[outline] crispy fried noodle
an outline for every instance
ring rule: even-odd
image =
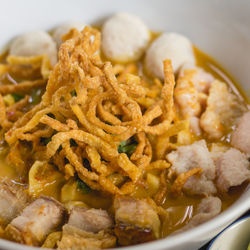
[[[0,119],[2,127],[6,128],[5,139],[10,146],[15,146],[15,150],[9,158],[13,161],[22,158],[18,145],[25,140],[31,143],[33,161],[38,159],[46,164],[55,165],[65,174],[66,178],[76,173],[88,186],[95,190],[100,190],[115,194],[129,194],[135,189],[135,185],[143,175],[146,169],[157,169],[162,171],[170,166],[165,160],[160,160],[169,145],[169,137],[188,127],[182,123],[178,123],[174,107],[173,94],[175,83],[174,75],[170,60],[164,60],[164,69],[165,79],[163,85],[158,79],[154,81],[158,84],[150,84],[134,74],[136,70],[136,66],[132,64],[127,66],[119,65],[112,66],[110,62],[105,62],[101,59],[99,51],[100,47],[100,32],[94,28],[86,27],[81,33],[74,29],[64,36],[64,42],[61,46],[58,55],[58,62],[49,74],[48,72],[51,68],[46,57],[34,57],[30,59],[10,56],[6,59],[9,64],[3,70],[17,70],[19,66],[33,74],[36,69],[40,70],[41,79],[9,86],[5,85],[0,87],[0,93],[19,92],[44,84],[47,76],[49,76],[45,92],[40,103],[31,108],[26,114],[19,115],[18,119],[8,119],[8,109],[18,110],[22,107],[24,100],[17,102],[14,107],[6,107],[2,96],[0,96]],[[130,155],[119,151],[119,144],[129,140],[135,141],[134,148]],[[156,143],[156,148],[163,144],[165,148],[160,150],[157,156],[152,156],[152,146],[153,142],[148,139],[153,136],[160,136]],[[122,176],[124,181],[118,185],[112,181],[111,176],[115,174]],[[42,138],[47,138],[49,142],[45,145],[40,143]],[[84,157],[89,161],[90,167],[86,167],[83,162]],[[26,64],[26,68],[21,66]]]

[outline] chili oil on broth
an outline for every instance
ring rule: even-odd
[[[64,203],[71,202],[81,201],[91,207],[98,208],[111,209],[111,205],[112,199],[111,195],[103,194],[102,192],[92,191],[84,194],[76,184],[76,180],[73,177],[67,180],[58,177],[45,185],[44,189],[40,191],[39,195],[47,195],[55,198]],[[162,230],[161,236],[164,237],[175,231],[188,223],[201,199],[201,196],[188,196],[182,193],[179,197],[175,197],[169,193],[166,197],[161,206],[169,212],[170,216],[168,216],[168,222]],[[216,78],[224,81],[231,87],[233,83],[236,87],[241,97],[243,92],[238,88],[238,84],[212,59],[197,48],[195,46],[194,48],[197,64],[205,70],[212,74]],[[9,177],[14,182],[27,185],[27,175],[23,178],[15,167],[9,164],[5,152],[0,157],[0,177],[3,178]],[[222,201],[222,206],[223,210],[227,209],[242,193],[246,187],[246,185],[242,185],[239,187],[235,188],[226,195],[222,194],[218,194]],[[139,75],[152,84],[154,79],[147,75],[143,70],[143,62],[144,58],[142,58],[134,63],[130,63],[131,67],[133,67],[133,73],[139,74]],[[143,198],[147,197],[149,193],[155,194],[142,185],[139,185],[136,190],[131,196],[138,198]],[[13,79],[17,82],[21,80],[19,75],[6,75],[4,79],[0,80],[5,84],[14,84]],[[156,38],[161,33],[152,33],[152,40]],[[202,137],[196,138],[194,135],[194,140],[207,139],[206,137]],[[41,96],[45,89],[39,89],[40,93],[39,96]],[[4,149],[8,151],[10,149],[5,144]],[[113,63],[114,67],[117,63]],[[128,64],[124,64],[124,66],[128,66]],[[32,99],[30,104],[32,107]],[[1,59],[4,61],[5,57]],[[223,140],[222,142],[226,144]]]

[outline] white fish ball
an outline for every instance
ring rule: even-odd
[[[139,17],[126,13],[118,13],[107,20],[104,24],[102,30],[102,48],[103,52],[108,59],[118,62],[125,62],[137,60],[142,55],[146,48],[148,44],[150,37],[150,33],[147,27]]]
[[[47,32],[41,31],[35,31],[27,33],[21,35],[14,39],[10,46],[9,54],[15,56],[38,56],[36,55],[47,54],[50,59],[51,64],[53,65],[56,63],[57,59],[57,51],[56,44],[49,34]]]
[[[146,53],[145,64],[146,69],[150,74],[162,79],[164,78],[163,67],[163,61],[167,59],[171,59],[174,72],[177,73],[181,66],[185,63],[189,63],[193,64],[195,63],[195,59],[191,41],[183,35],[175,33],[164,33],[153,41]]]
[[[70,22],[59,26],[53,30],[52,35],[52,36],[56,43],[58,48],[61,45],[62,41],[62,36],[67,33],[73,28],[74,28],[80,31],[85,27],[85,25],[81,23],[75,22]]]

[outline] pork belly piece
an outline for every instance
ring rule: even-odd
[[[4,180],[0,185],[0,225],[4,227],[5,226],[21,212],[28,203],[29,198],[27,194],[23,191],[23,189],[13,183],[10,182],[6,180]]]
[[[236,148],[240,150],[245,153],[250,155],[250,111],[246,113],[245,113],[240,120],[239,124],[235,131],[233,132],[232,136],[231,145]]]
[[[87,232],[80,229],[76,227],[66,224],[63,228],[63,232],[61,241],[59,242],[58,243],[58,249],[65,250],[79,250],[92,249],[90,250],[96,249],[113,248],[116,244],[116,239],[113,235],[108,232],[104,230],[102,230],[97,233]]]
[[[228,191],[230,187],[241,185],[244,181],[250,180],[250,164],[245,154],[241,153],[238,149],[231,148],[218,158],[217,162],[216,160],[217,179],[216,183],[219,190],[223,192],[227,192]]]
[[[216,80],[213,81],[209,90],[209,95],[207,101],[207,107],[205,111],[202,115],[200,121],[200,125],[202,129],[206,132],[209,137],[213,139],[217,139],[223,136],[226,130],[226,128],[233,124],[236,118],[242,115],[243,110],[243,106],[240,105],[235,95],[231,93],[229,89],[225,83]]]
[[[68,223],[63,226],[63,232],[61,241],[58,244],[59,249],[77,249],[81,250],[86,249],[97,249],[114,247],[116,243],[116,238],[112,235],[110,230],[113,226],[113,221],[105,210],[97,209],[89,209],[81,207],[74,207],[71,211]]]
[[[65,215],[66,211],[64,207],[60,203],[53,199],[48,197],[40,197],[27,206],[19,216],[12,220],[10,224],[6,227],[6,232],[9,237],[15,241],[29,245],[39,246],[41,244],[48,234],[57,229],[63,222]]]
[[[189,178],[186,182],[184,186],[184,191],[189,194],[203,194],[207,195],[209,194],[216,193],[216,188],[213,182],[215,178],[215,165],[207,148],[205,140],[200,140],[190,145],[184,146],[180,146],[177,150],[170,153],[167,156],[168,161],[172,164],[172,169],[175,174],[178,175],[185,172],[197,167],[202,168],[202,172],[200,176],[193,176]]]
[[[107,229],[112,228],[113,224],[112,218],[108,215],[107,211],[100,209],[89,209],[81,207],[74,207],[71,212],[70,215],[69,219],[68,224],[69,225],[73,226],[85,231],[95,233],[99,232],[99,231]]]
[[[202,199],[202,200],[198,206],[196,213],[189,222],[188,224],[183,227],[179,230],[178,230],[173,234],[176,234],[187,230],[195,227],[211,219],[217,215],[221,212],[221,208],[222,204],[221,200],[217,197],[211,197],[213,196]]]
[[[114,201],[115,215],[116,226],[115,227],[115,233],[118,239],[120,245],[127,245],[136,244],[153,240],[159,238],[160,222],[159,216],[155,210],[145,201],[127,197],[116,197]]]

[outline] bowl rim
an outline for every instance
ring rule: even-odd
[[[216,236],[209,244],[207,250],[210,250],[213,246],[216,240],[217,240],[221,237],[220,236],[224,234],[224,232],[226,232],[230,230],[235,227],[236,227],[242,223],[240,222],[247,221],[249,218],[250,220],[250,214],[248,215],[246,215],[233,222],[229,225]]]
[[[174,247],[183,246],[183,243],[192,241],[194,242],[198,242],[202,239],[199,237],[201,237],[212,232],[213,231],[218,230],[219,226],[224,228],[220,230],[220,233],[225,230],[225,227],[228,228],[228,224],[231,224],[232,220],[236,219],[249,210],[250,206],[249,207],[250,201],[250,196],[248,196],[243,199],[239,201],[241,197],[234,203],[224,211],[220,214],[212,219],[196,227],[181,233],[161,239],[154,241],[126,247],[114,248],[112,249],[133,250],[139,250],[162,249],[165,247],[169,248]],[[17,249],[22,250],[33,249],[33,250],[42,248],[38,247],[29,246],[3,239],[0,239],[0,247],[3,247],[3,249]],[[242,195],[246,192],[250,192],[250,184],[249,184]]]

